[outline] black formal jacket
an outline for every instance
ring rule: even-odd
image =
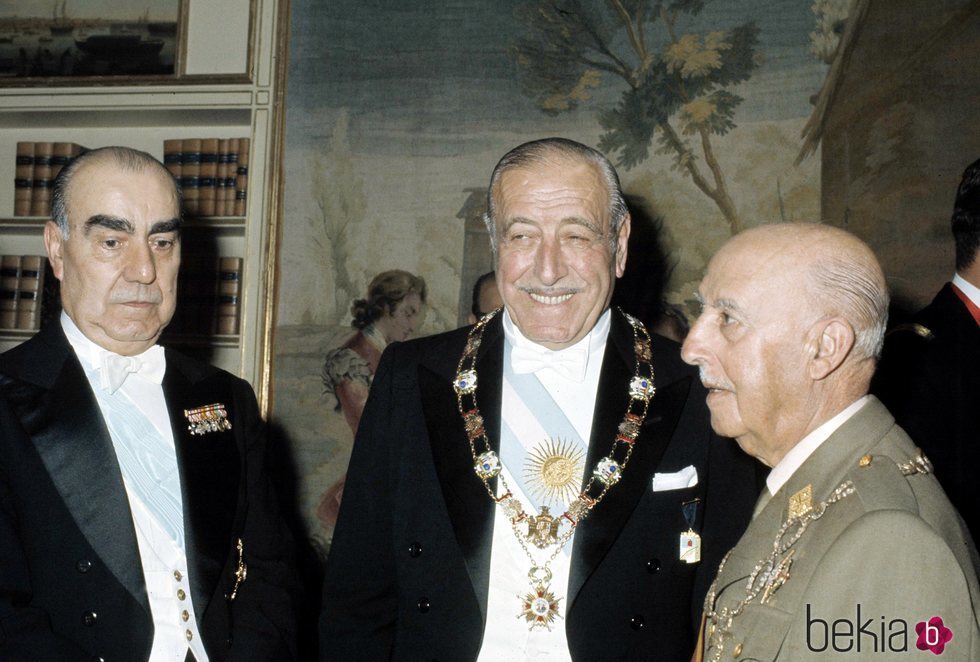
[[[452,383],[467,335],[467,329],[389,346],[377,371],[355,443],[341,509],[326,570],[321,628],[321,661],[438,660],[448,662],[475,660],[480,651],[486,617],[494,505],[474,472],[471,453],[457,407]],[[723,554],[734,545],[747,524],[758,490],[754,463],[732,442],[712,435],[702,389],[694,370],[681,363],[676,343],[654,336],[653,361],[657,391],[623,477],[579,527],[575,535],[568,593],[561,605],[570,649],[574,660],[690,660],[704,595]],[[628,403],[627,387],[634,369],[632,330],[623,316],[616,311],[605,351],[586,468],[608,453]],[[476,362],[479,380],[477,398],[494,450],[499,448],[502,365],[504,341],[500,315],[488,325]],[[679,561],[679,536],[687,527],[680,504],[700,497],[695,529],[703,536],[703,561],[697,565]],[[653,472],[676,472],[692,464],[697,468],[700,483],[689,489],[652,492]]]
[[[933,462],[936,477],[965,521],[975,542],[980,543],[980,483],[975,476],[980,463],[980,327],[948,282],[928,306],[914,316],[912,322],[928,329],[928,335],[920,335],[909,325],[902,325],[889,333],[872,389],[892,413],[898,423]]]
[[[147,659],[152,643],[153,627],[134,526],[117,459],[96,400],[80,364],[59,325],[53,325],[0,357],[0,660],[95,660],[130,662]],[[281,523],[265,469],[265,439],[254,395],[246,381],[168,350],[163,389],[170,412],[180,474],[191,598],[210,660],[290,660],[295,654],[295,577],[290,538]],[[190,436],[183,410],[215,403],[225,404],[232,430]],[[234,585],[238,539],[242,539],[247,575],[232,603],[225,598]]]

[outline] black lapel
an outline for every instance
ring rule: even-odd
[[[127,496],[109,433],[102,418],[99,406],[78,360],[58,325],[57,332],[49,331],[36,345],[53,354],[39,359],[40,370],[53,369],[54,379],[47,391],[39,390],[37,399],[18,406],[18,413],[63,501],[90,545],[113,575],[149,614],[149,606],[138,547]]]
[[[635,443],[633,453],[622,478],[579,526],[575,534],[569,581],[569,609],[573,608],[575,598],[585,582],[602,560],[635,509],[646,490],[651,489],[649,481],[667,446],[683,407],[687,386],[679,382],[662,386],[654,374],[654,381],[657,391],[650,404],[647,418]],[[598,460],[610,453],[618,427],[624,416],[629,399],[628,390],[634,368],[633,333],[629,324],[618,311],[613,311],[609,339],[606,345],[598,388],[586,469],[590,472]]]
[[[166,373],[163,382],[163,390],[168,405],[180,474],[184,519],[185,546],[192,597],[197,618],[201,621],[218,584],[222,570],[233,547],[233,526],[241,499],[240,477],[244,472],[241,453],[237,441],[244,431],[238,429],[232,393],[225,380],[191,378],[184,369],[181,358],[168,350]],[[190,434],[184,411],[216,403],[224,404],[233,426],[232,430],[194,436]]]
[[[447,364],[436,370],[419,366],[419,383],[427,429],[437,473],[452,525],[467,567],[485,623],[494,517],[494,502],[489,498],[484,486],[474,472],[472,455],[458,409],[452,384],[459,355],[446,357]],[[476,362],[478,378],[477,403],[484,419],[488,438],[494,451],[499,452],[500,413],[503,345],[502,316],[498,315],[486,328]]]

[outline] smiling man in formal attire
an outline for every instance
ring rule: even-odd
[[[753,462],[711,434],[697,374],[680,361],[677,344],[649,334],[639,321],[609,307],[614,284],[625,263],[630,220],[614,168],[598,151],[569,140],[554,138],[523,144],[502,157],[490,179],[487,219],[503,311],[462,330],[390,346],[382,357],[360,427],[326,574],[321,631],[321,660],[582,660],[690,660],[701,602],[715,564],[744,528],[757,492]]]
[[[291,544],[278,513],[265,469],[265,438],[252,389],[243,380],[155,344],[174,313],[181,246],[179,192],[164,166],[148,154],[119,146],[89,151],[65,167],[53,185],[53,219],[45,226],[44,239],[53,274],[60,282],[62,316],[31,339],[0,357],[0,660],[148,660],[152,662],[292,659],[295,650],[294,575]]]

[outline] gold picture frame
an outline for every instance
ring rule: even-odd
[[[248,50],[246,70],[238,74],[187,74],[187,54],[190,13],[190,0],[52,0],[48,3],[35,0],[21,0],[12,8],[0,9],[0,87],[41,87],[178,84],[251,81],[253,73],[252,47],[255,27],[255,0],[248,0]]]

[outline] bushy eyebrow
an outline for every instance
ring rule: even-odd
[[[90,232],[92,228],[98,227],[113,231],[124,232],[130,235],[134,235],[136,231],[135,227],[132,222],[127,219],[104,214],[98,214],[89,218],[85,223],[84,229],[86,235]],[[155,222],[150,229],[149,235],[178,232],[180,227],[180,222],[179,218],[175,217],[167,220]]]
[[[603,234],[601,228],[594,222],[584,218],[576,216],[563,218],[559,223],[559,227],[564,227],[569,225],[583,226],[595,234],[600,236]],[[536,227],[540,227],[540,223],[524,217],[515,217],[508,220],[503,228],[504,232],[508,231],[513,225],[520,223],[530,225]]]
[[[109,215],[98,214],[89,218],[85,223],[84,230],[86,235],[95,227],[99,227],[114,231],[124,232],[128,234],[135,234],[135,227],[129,220],[122,218]]]
[[[175,232],[179,232],[180,226],[180,219],[176,217],[167,220],[155,222],[151,227],[149,235]]]

